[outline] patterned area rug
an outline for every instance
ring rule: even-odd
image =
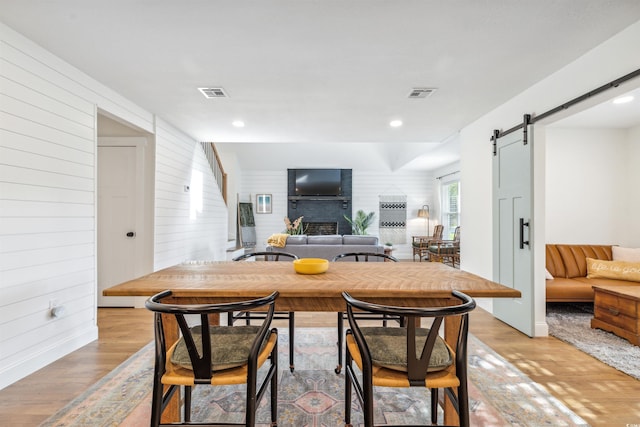
[[[291,374],[288,369],[288,339],[285,328],[280,328],[279,359],[280,367],[278,393],[278,425],[284,427],[334,427],[343,425],[343,402],[344,374],[336,375],[333,371],[337,362],[335,328],[296,328],[296,370]],[[483,426],[587,426],[586,422],[569,410],[560,402],[477,339],[470,335],[469,345],[471,425]],[[151,344],[141,350],[95,385],[47,420],[42,426],[137,426],[148,424],[149,416],[153,348]],[[376,388],[376,424],[408,424],[426,422],[430,416],[428,391],[421,389],[398,389]],[[226,422],[242,422],[244,418],[244,386],[223,387],[200,387],[194,391],[194,421],[214,418]],[[261,427],[268,426],[269,412],[267,400],[263,399],[258,416]],[[360,425],[362,418],[358,403],[353,399],[353,425]]]
[[[593,316],[593,303],[548,303],[546,319],[549,327],[549,334],[572,345],[608,365],[635,378],[640,380],[640,347],[633,345],[626,340],[606,331],[591,328],[591,320]]]

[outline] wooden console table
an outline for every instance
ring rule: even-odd
[[[595,294],[594,301],[594,317],[591,321],[591,327],[605,330],[625,339],[635,345],[640,345],[640,286],[593,286]]]

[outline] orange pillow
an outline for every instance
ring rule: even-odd
[[[587,278],[601,278],[621,280],[640,282],[640,262],[614,261],[608,261],[589,258],[586,258],[587,264]]]

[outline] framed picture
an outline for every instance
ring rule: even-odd
[[[256,212],[259,214],[272,214],[272,194],[256,194]]]

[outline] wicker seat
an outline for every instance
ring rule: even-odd
[[[431,425],[437,425],[438,389],[444,389],[460,417],[460,426],[469,426],[469,407],[467,385],[467,355],[468,313],[475,308],[475,300],[462,293],[453,290],[452,299],[457,305],[430,308],[385,306],[357,300],[344,291],[343,296],[347,305],[347,315],[350,327],[346,336],[345,391],[345,426],[351,426],[351,397],[354,390],[363,409],[365,427],[374,426],[374,404],[373,387],[427,387],[431,393]],[[359,320],[354,314],[354,308],[361,312],[406,317],[406,327],[364,327],[359,324]],[[459,316],[461,321],[458,336],[452,349],[438,334],[444,318],[449,316]],[[424,319],[432,321],[428,328],[418,327]]]
[[[254,426],[256,421],[256,410],[268,386],[271,394],[270,405],[272,426],[277,424],[277,329],[269,329],[273,315],[277,291],[266,297],[252,300],[221,304],[200,304],[196,305],[176,304],[171,291],[164,291],[146,300],[145,307],[154,312],[155,332],[155,362],[152,398],[151,426],[172,425],[176,424],[161,424],[162,414],[167,404],[180,388],[184,388],[184,406],[183,423],[176,425],[191,425],[191,393],[193,387],[206,385],[211,386],[246,384],[246,423],[224,423],[224,425],[237,425]],[[249,310],[258,308],[269,309],[261,325],[235,327],[210,325],[210,315]],[[167,348],[165,332],[166,316],[174,316],[182,336],[176,343]],[[258,372],[267,360],[271,362],[262,380],[258,385]],[[187,324],[187,315],[192,325]],[[199,425],[221,425],[220,423]]]

